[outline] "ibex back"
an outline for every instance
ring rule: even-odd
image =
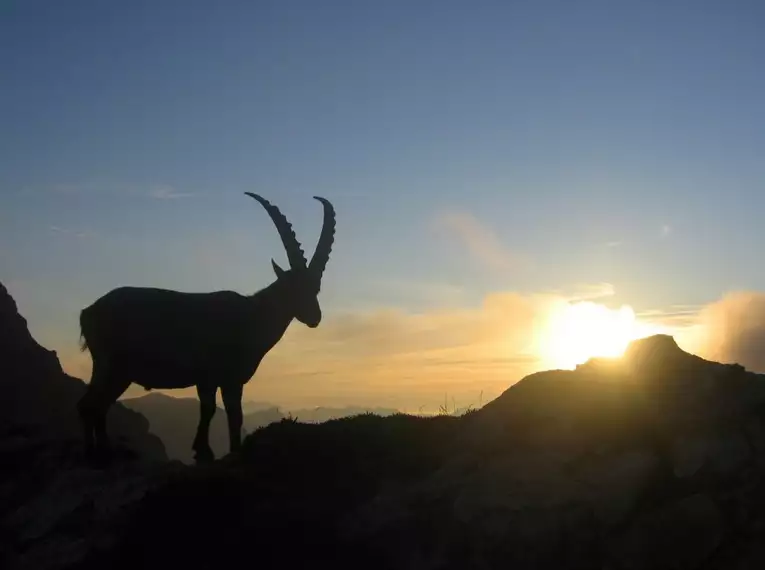
[[[209,443],[209,426],[216,409],[216,394],[220,387],[228,422],[230,450],[237,451],[241,444],[242,412],[241,404],[243,387],[255,373],[264,356],[280,340],[294,318],[313,329],[320,324],[322,315],[318,299],[322,275],[331,252],[335,230],[335,212],[329,201],[317,196],[324,209],[324,221],[316,251],[308,264],[290,224],[277,208],[259,195],[246,193],[262,204],[275,224],[286,250],[291,269],[285,270],[271,260],[277,279],[262,290],[248,296],[229,291],[193,293],[154,288],[122,287],[110,291],[80,313],[82,349],[90,351],[93,363],[91,381],[78,406],[88,456],[108,456],[110,449],[106,428],[106,415],[110,407],[133,382],[149,389],[176,389],[196,386],[200,404],[200,417],[193,445],[197,461],[210,461],[215,458]]]

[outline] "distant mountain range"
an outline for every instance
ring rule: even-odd
[[[162,393],[153,392],[144,396],[120,400],[129,409],[140,413],[148,420],[150,431],[162,440],[169,458],[179,460],[185,463],[192,463],[194,454],[191,446],[195,436],[199,418],[199,402],[196,398],[182,397],[173,397]],[[225,411],[218,406],[210,426],[209,442],[217,458],[228,453],[229,440],[227,423]],[[284,417],[274,406],[251,411],[245,415],[244,431],[248,433],[274,421],[278,421]]]

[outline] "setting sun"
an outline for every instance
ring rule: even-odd
[[[631,307],[625,306],[615,310],[593,302],[565,303],[553,310],[540,340],[540,351],[543,362],[551,368],[573,368],[593,357],[620,357],[628,345],[633,340],[659,332],[659,327],[638,321]]]

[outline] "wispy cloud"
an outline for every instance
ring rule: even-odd
[[[471,254],[488,266],[497,270],[505,270],[516,269],[525,264],[525,260],[505,247],[493,231],[484,225],[471,214],[466,212],[442,212],[435,217],[433,226],[436,230],[448,232],[458,237],[466,246]]]
[[[615,287],[609,283],[603,282],[601,283],[578,283],[567,287],[554,289],[546,291],[546,294],[559,296],[569,302],[590,301],[615,295]]]
[[[82,239],[87,238],[95,237],[95,232],[88,230],[83,230],[70,228],[66,228],[54,225],[49,227],[49,231],[54,234],[70,236]]]
[[[466,292],[463,288],[452,284],[440,282],[390,278],[374,279],[369,285],[368,289],[378,289],[385,292],[387,296],[391,294],[416,300],[421,303],[425,303],[429,305],[452,306],[464,301]]]
[[[698,320],[700,313],[704,307],[703,305],[673,305],[665,309],[652,309],[641,311],[637,314],[638,317],[663,325],[675,328],[682,328],[694,325]]]
[[[672,228],[669,224],[665,224],[661,226],[660,231],[660,235],[663,239],[664,238],[668,237],[672,232]]]
[[[622,241],[618,240],[613,240],[615,241],[610,241],[605,243],[605,246],[609,248],[613,248],[620,247],[623,243]]]
[[[194,196],[194,193],[180,191],[169,185],[156,185],[150,189],[149,196],[154,199],[163,200],[185,198]]]

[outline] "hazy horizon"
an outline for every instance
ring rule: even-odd
[[[295,407],[364,405],[414,410],[453,398],[458,407],[489,400],[531,371],[572,365],[596,354],[617,354],[632,337],[669,332],[684,350],[765,373],[765,267],[757,261],[765,230],[759,218],[765,201],[765,83],[762,3],[636,2],[463,2],[237,1],[203,8],[202,3],[137,0],[131,3],[0,1],[0,157],[0,275],[38,342],[56,351],[68,373],[89,380],[90,357],[78,351],[78,312],[113,287],[131,284],[195,291],[228,289],[250,294],[274,280],[270,259],[285,263],[284,249],[267,214],[242,192],[258,192],[276,204],[289,219],[309,256],[318,235],[322,208],[311,196],[326,196],[337,210],[337,235],[320,294],[325,321],[313,331],[295,322],[245,389],[245,399]],[[146,394],[134,385],[125,397]]]

